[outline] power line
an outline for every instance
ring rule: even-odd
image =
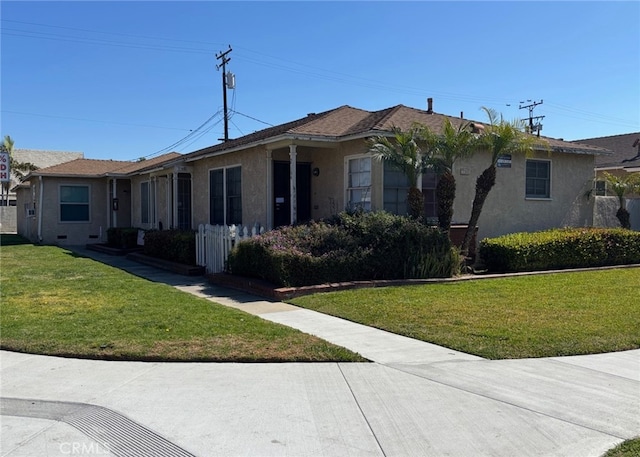
[[[318,79],[377,90],[423,96],[425,95],[425,89],[401,85],[389,85],[388,83],[346,74],[273,56],[247,48],[237,47],[247,53],[258,55],[258,59],[242,53],[235,55],[237,59],[256,65],[299,74]],[[161,44],[149,44],[107,40],[58,34],[46,32],[3,28],[2,35],[72,42],[91,45],[104,45],[138,49],[201,54],[211,54],[213,50],[184,46],[172,46]],[[219,46],[219,43],[153,36],[149,36],[112,32],[13,20],[2,18],[2,22],[68,30],[85,33],[93,33],[139,39],[202,45],[209,46]],[[551,103],[547,103],[551,107],[566,112],[574,113],[574,115],[562,114],[568,117],[593,121],[593,118],[601,119],[601,123],[620,124],[636,127],[637,123],[628,120]],[[445,99],[467,102],[488,103],[494,102],[503,104],[505,100],[459,93],[445,92],[430,89],[429,94]],[[286,64],[276,63],[272,61],[284,62]]]
[[[231,111],[234,113],[250,119],[264,124],[270,126],[274,126],[274,125],[265,121],[260,120],[256,118],[239,112],[234,110]]]

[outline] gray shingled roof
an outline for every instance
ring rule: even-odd
[[[83,152],[54,151],[46,150],[24,149],[14,149],[12,153],[15,160],[22,163],[31,163],[39,168],[44,168],[84,157]]]
[[[596,157],[596,168],[627,167],[636,167],[640,166],[640,148],[632,146],[636,141],[640,141],[640,132],[633,133],[592,138],[576,140],[572,143],[581,143],[605,148],[610,150],[614,153],[608,156]]]

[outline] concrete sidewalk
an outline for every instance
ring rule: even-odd
[[[598,355],[540,359],[490,361],[287,305],[213,286],[198,278],[182,277],[136,264],[116,256],[102,260],[153,281],[165,282],[186,291],[312,333],[364,355],[376,363],[244,364],[115,362],[69,359],[0,352],[2,456],[112,455],[117,456],[346,456],[598,456],[624,439],[640,435],[640,350]],[[102,254],[85,254],[98,260]]]

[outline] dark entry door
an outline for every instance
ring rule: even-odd
[[[274,164],[274,171],[273,175],[274,187],[273,198],[274,196],[274,226],[276,227],[290,224],[290,211],[291,207],[290,192],[290,162],[276,162]],[[311,219],[311,164],[307,163],[296,163],[297,213],[297,222],[303,222]]]

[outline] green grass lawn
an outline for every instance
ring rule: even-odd
[[[640,438],[634,438],[636,439],[627,440],[622,443],[609,451],[602,456],[604,457],[636,457],[640,456]]]
[[[491,359],[541,357],[586,354],[636,349],[640,347],[640,268],[623,268],[611,270],[539,275],[410,286],[351,290],[299,297],[291,300],[293,304],[389,331]]]
[[[87,258],[78,257],[61,248],[20,243],[19,238],[2,235],[0,254],[0,287],[2,303],[0,313],[0,345],[2,349],[41,354],[123,360],[265,362],[274,361],[364,361],[357,354],[296,330],[184,293],[168,285],[151,282]]]

